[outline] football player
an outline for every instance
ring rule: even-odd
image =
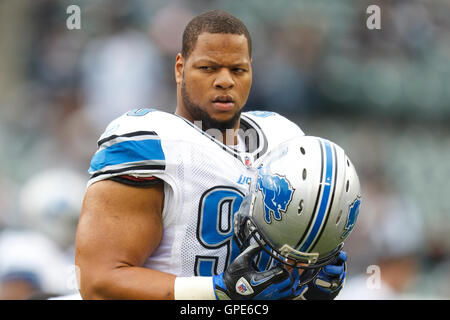
[[[83,299],[220,299],[224,298],[261,299],[290,299],[300,296],[307,287],[300,284],[299,273],[287,272],[283,266],[267,263],[267,267],[257,268],[251,262],[261,249],[250,246],[240,255],[239,245],[233,238],[234,218],[248,190],[248,183],[254,179],[260,160],[280,143],[305,135],[297,125],[274,112],[242,112],[252,84],[251,39],[246,27],[240,20],[225,11],[215,10],[200,15],[191,20],[184,31],[181,53],[177,55],[174,68],[177,87],[177,105],[175,114],[144,108],[132,110],[111,122],[98,141],[98,149],[92,159],[89,171],[91,175],[83,204],[76,240],[76,263],[79,269],[80,291]],[[254,280],[249,288],[232,282],[227,268],[236,258],[231,279],[250,276]],[[336,275],[342,279],[343,271]]]

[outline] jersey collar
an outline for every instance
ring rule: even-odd
[[[240,121],[240,129],[242,129],[244,133],[245,151],[241,151],[231,146],[226,145],[198,127],[188,120],[180,116],[175,114],[178,117],[184,120],[187,124],[206,137],[215,143],[225,151],[241,161],[245,166],[250,167],[253,165],[256,160],[266,153],[268,143],[265,134],[257,123],[244,114],[241,114]]]

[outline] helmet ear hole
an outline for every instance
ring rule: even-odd
[[[349,188],[349,180],[347,180],[346,185],[346,192],[348,192]]]
[[[304,168],[302,174],[303,181],[304,180],[306,180],[307,176],[307,172],[306,168]]]
[[[303,211],[304,205],[304,201],[303,199],[301,200],[300,201],[298,208],[298,212],[299,216]]]
[[[336,225],[338,225],[341,219],[342,214],[342,210],[340,210],[337,217],[336,221]]]
[[[300,151],[304,156],[305,154],[306,153],[304,148],[302,147],[300,147]]]

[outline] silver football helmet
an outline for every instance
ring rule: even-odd
[[[248,195],[244,199],[235,220],[235,235],[239,246],[244,247],[254,240],[260,244],[267,253],[280,262],[291,267],[307,269],[319,268],[334,261],[342,248],[345,240],[352,230],[358,217],[361,199],[360,183],[355,168],[343,149],[334,143],[322,138],[310,136],[303,136],[291,140],[280,145],[261,160],[256,177],[251,183]]]

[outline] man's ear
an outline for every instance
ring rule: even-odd
[[[176,57],[175,68],[175,76],[176,82],[177,84],[181,84],[183,77],[183,73],[184,69],[185,61],[181,53],[178,53]]]

